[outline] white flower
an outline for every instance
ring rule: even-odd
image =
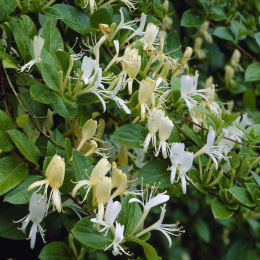
[[[162,224],[166,211],[165,206],[166,208],[166,204],[164,204],[161,208],[161,214],[159,220],[155,223],[149,227],[145,229],[136,235],[136,237],[139,237],[143,235],[148,232],[152,231],[153,230],[157,230],[163,233],[166,237],[167,238],[169,243],[169,247],[171,247],[172,243],[170,235],[175,236],[179,236],[184,232],[181,227],[177,227],[179,223],[173,224]]]
[[[218,161],[220,161],[222,159],[227,159],[225,155],[224,157],[223,151],[223,147],[221,146],[215,146],[213,145],[215,140],[215,133],[214,129],[210,126],[207,138],[207,142],[199,151],[198,150],[194,156],[194,158],[202,154],[206,154],[211,157],[211,158],[215,164],[216,169],[218,169]]]
[[[19,221],[15,221],[15,223],[22,222],[23,223],[21,228],[20,228],[24,233],[30,221],[33,223],[29,234],[29,238],[27,239],[31,239],[30,244],[31,249],[33,249],[35,245],[37,231],[39,230],[39,231],[44,243],[45,243],[44,236],[44,232],[40,224],[42,221],[45,215],[47,208],[47,199],[40,194],[38,194],[34,192],[31,197],[29,204],[29,214],[20,220]]]
[[[113,246],[113,250],[112,252],[114,256],[118,255],[120,252],[121,251],[125,254],[130,256],[131,255],[127,253],[120,244],[124,239],[124,234],[123,236],[124,230],[124,225],[122,225],[117,222],[116,223],[115,234],[113,242],[107,247],[106,246],[105,251],[109,249],[109,248]]]
[[[35,36],[34,39],[33,45],[34,49],[34,59],[30,61],[21,68],[21,72],[26,71],[28,72],[34,64],[41,62],[41,60],[40,55],[44,45],[44,39],[39,36]]]
[[[157,188],[153,186],[151,189],[150,195],[147,188],[144,192],[144,190],[142,186],[141,195],[141,200],[136,198],[133,198],[129,200],[129,203],[131,203],[135,202],[140,203],[143,207],[143,212],[142,216],[134,229],[131,234],[132,236],[138,230],[146,218],[151,208],[164,203],[168,201],[169,199],[169,195],[165,195],[165,194],[167,191],[162,192],[164,193],[159,193],[158,195],[154,196],[157,191]]]
[[[107,205],[105,214],[104,219],[104,221],[99,218],[101,217],[97,216],[96,218],[92,218],[91,221],[100,225],[104,226],[104,228],[98,231],[101,232],[102,232],[106,230],[105,236],[106,236],[109,229],[110,228],[112,228],[115,221],[120,212],[122,207],[120,203],[121,202],[115,201],[114,203],[112,199],[109,199]]]
[[[183,193],[186,194],[186,179],[190,181],[189,177],[186,174],[190,169],[192,167],[193,159],[193,153],[187,152],[184,151],[185,145],[182,143],[173,143],[171,149],[170,156],[169,156],[172,163],[172,166],[170,167],[171,173],[171,183],[174,183],[177,170],[179,174],[176,182],[178,182],[179,178],[181,179]]]
[[[155,41],[159,31],[159,27],[152,23],[148,23],[143,39],[144,45],[144,49],[147,50],[151,50],[153,49],[153,45]]]
[[[131,12],[135,11],[136,9],[135,5],[137,2],[137,0],[121,0],[129,9]]]
[[[174,125],[173,124],[171,120],[166,116],[162,118],[161,119],[159,123],[159,136],[160,142],[155,156],[159,156],[158,155],[161,149],[164,159],[166,159],[168,155],[169,150],[169,146],[167,142],[166,141],[170,136]]]
[[[86,56],[83,59],[82,65],[81,67],[81,71],[83,71],[82,79],[86,86],[86,87],[82,89],[79,93],[79,95],[82,95],[88,93],[92,93],[96,95],[99,99],[102,104],[104,111],[106,110],[106,105],[104,100],[103,97],[107,97],[111,93],[107,90],[106,90],[102,83],[108,83],[110,79],[109,77],[102,77],[102,70],[98,65],[96,61]]]
[[[209,90],[205,89],[197,90],[198,77],[199,75],[197,71],[196,70],[195,76],[184,75],[180,77],[181,89],[181,96],[185,101],[188,107],[189,111],[198,103],[193,97],[195,96],[199,96],[207,100],[206,96],[200,93],[206,92]]]
[[[63,158],[56,154],[57,155],[54,155],[47,168],[45,174],[46,175],[46,179],[45,180],[37,181],[33,183],[28,187],[28,192],[36,187],[40,186],[40,189],[44,184],[45,186],[44,197],[47,197],[47,191],[49,184],[52,189],[48,200],[48,207],[51,199],[53,200],[53,203],[59,213],[60,213],[62,209],[62,205],[61,200],[59,189],[63,184],[65,172],[65,163]]]
[[[124,16],[122,9],[121,7],[120,9],[121,20],[120,22],[116,29],[115,29],[111,35],[110,34],[109,40],[112,41],[116,35],[119,31],[119,30],[124,29],[135,31],[134,30],[132,26],[137,22],[135,21],[130,21],[125,23]]]
[[[144,144],[144,151],[146,152],[150,143],[151,139],[152,141],[152,143],[156,150],[156,133],[159,129],[160,122],[161,118],[165,116],[165,115],[164,111],[154,108],[151,112],[150,116],[148,119],[148,128],[149,132],[147,136],[146,137]]]

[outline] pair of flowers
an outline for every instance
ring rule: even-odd
[[[168,240],[170,247],[172,243],[170,235],[179,236],[183,232],[182,228],[178,228],[178,223],[174,224],[162,224],[166,211],[166,205],[165,203],[169,200],[169,196],[165,194],[166,191],[155,196],[157,189],[154,187],[151,188],[151,192],[149,194],[148,189],[144,190],[142,186],[141,199],[133,198],[129,200],[129,203],[138,203],[142,205],[143,209],[143,213],[137,224],[133,230],[131,231],[130,236],[140,237],[149,232],[153,230],[157,230],[161,232],[165,235]],[[114,235],[114,239],[112,243],[104,249],[106,250],[113,247],[113,255],[119,255],[120,251],[128,255],[129,255],[123,248],[121,244],[124,240],[124,226],[117,222],[116,220],[122,208],[120,202],[109,199],[106,209],[104,220],[101,220],[97,214],[96,218],[91,219],[92,222],[104,227],[99,230],[99,232],[105,232],[105,237],[110,229]],[[159,220],[152,225],[138,232],[141,226],[144,222],[146,218],[152,207],[157,206],[163,204],[161,208],[161,214]],[[113,226],[116,221],[116,227]]]

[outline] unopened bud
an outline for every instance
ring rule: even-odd
[[[86,141],[90,139],[95,135],[97,127],[97,121],[96,121],[92,119],[91,119],[87,121],[82,128],[82,138]]]
[[[234,70],[230,65],[226,65],[225,68],[225,81],[228,82],[232,80],[234,76],[235,71]]]
[[[189,59],[190,61],[191,55],[192,57],[193,49],[190,47],[186,47],[183,57],[181,61],[181,64],[184,65],[186,64]]]
[[[59,189],[63,184],[65,172],[65,163],[63,158],[56,154],[57,155],[54,155],[47,168],[45,174],[50,185],[52,189]]]

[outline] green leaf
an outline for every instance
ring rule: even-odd
[[[178,103],[176,102],[180,99],[181,95],[181,86],[180,81],[176,76],[172,76],[171,81],[171,95],[173,103],[173,104]]]
[[[135,237],[131,239],[133,240],[132,241],[137,243],[143,247],[144,253],[147,259],[150,260],[158,260],[160,259],[158,255],[157,254],[156,250],[151,245],[144,241]]]
[[[89,159],[85,155],[78,151],[74,150],[73,153],[73,166],[75,174],[76,180],[77,181],[86,180],[88,175],[89,177],[93,169],[93,167]],[[81,187],[80,192],[81,196],[84,197],[85,195],[85,191]]]
[[[19,128],[23,128],[29,121],[30,119],[28,114],[23,114],[19,116],[16,118],[16,123]]]
[[[260,32],[258,32],[254,34],[255,39],[258,45],[259,48],[260,46]]]
[[[57,154],[64,158],[65,157],[65,153],[64,149],[61,148],[57,146],[53,143],[49,141],[48,140],[47,147],[47,155],[52,157],[53,156],[56,154]],[[65,140],[63,136],[59,131],[57,128],[51,133],[51,138],[61,145],[65,146]]]
[[[110,25],[112,22],[112,15],[114,15],[110,12],[109,8],[105,7],[100,7],[102,8],[98,8],[98,10],[91,15],[90,20],[91,26],[95,28],[98,28],[98,26],[101,22],[101,24],[106,24]]]
[[[8,202],[14,204],[28,204],[30,200],[33,190],[29,191],[27,189],[29,185],[36,181],[38,181],[42,179],[42,177],[40,176],[30,175],[32,176],[29,176],[15,188],[6,194],[4,198],[4,202]]]
[[[0,111],[0,122],[1,122],[0,126],[0,130],[4,132],[8,131],[6,130],[14,129],[14,125],[12,121],[8,115],[4,112],[1,109]]]
[[[7,156],[9,157],[4,157],[0,159],[0,195],[4,194],[15,187],[19,184],[27,177],[28,173],[28,169],[27,165],[26,165],[15,157],[11,156]]]
[[[27,159],[32,162],[37,166],[39,166],[38,163],[38,161],[41,155],[40,151],[37,146],[33,144],[31,140],[23,133],[17,130],[11,130],[7,131],[9,135],[19,150],[25,157]]]
[[[221,27],[218,27],[214,30],[213,35],[214,35],[220,38],[231,41],[233,40],[233,36],[231,30],[227,27],[223,26],[219,26]]]
[[[160,184],[160,188],[164,189],[165,188],[169,187],[170,183],[170,171],[167,171],[167,169],[170,165],[169,161],[158,159],[148,162],[143,168],[142,167],[139,173],[139,177],[140,181],[142,180],[144,185],[148,184],[150,185],[154,185],[154,183]]]
[[[11,151],[13,147],[10,141],[8,140],[10,139],[8,135],[4,133],[0,130],[0,148],[3,152],[7,152]]]
[[[59,92],[59,88],[58,75],[59,70],[56,66],[52,66],[49,64],[43,62],[41,63],[40,64],[40,68],[43,79],[46,84],[48,88],[57,92]]]
[[[63,4],[56,4],[49,8],[48,8],[44,15],[46,15],[52,18],[60,19],[61,20],[69,27],[77,32],[81,34],[85,34],[89,31],[90,25],[89,18],[84,12],[77,8],[71,5]]]
[[[136,226],[140,219],[142,215],[142,211],[138,203],[134,202],[133,203],[129,203],[129,201],[132,197],[131,195],[127,195],[123,200],[121,204],[122,206],[122,208],[118,216],[117,220],[120,224],[125,226],[124,232],[125,236],[125,237],[129,236]],[[143,226],[142,224],[138,230],[139,231],[141,231]]]
[[[33,84],[30,89],[30,93],[33,99],[41,103],[45,104],[49,104],[56,103],[58,100],[57,95],[55,92],[51,91],[44,86],[45,85],[39,84]]]
[[[240,163],[240,159],[239,155],[232,151],[229,153],[229,161],[232,168],[237,169],[239,167]]]
[[[58,50],[63,50],[64,48],[63,40],[61,35],[59,31],[51,19],[49,19],[44,25],[41,37],[44,38],[44,48],[48,50],[48,52],[53,53]]]
[[[11,13],[15,10],[17,6],[14,0],[0,0],[0,11],[1,9],[0,16],[0,22],[1,22],[8,18]]]
[[[18,64],[15,58],[13,57],[9,54],[1,50],[0,51],[0,60],[2,60],[3,67],[6,68],[10,68],[19,70]]]
[[[256,109],[256,98],[254,92],[251,88],[247,88],[243,95],[243,105],[253,111],[254,110]]]
[[[211,19],[215,21],[221,21],[226,19],[227,17],[222,7],[218,6],[214,6],[213,4],[213,7],[211,9],[212,12]]]
[[[0,237],[16,240],[23,240],[28,236],[17,229],[20,227],[22,223],[16,224],[12,221],[17,220],[18,220],[25,216],[25,214],[28,214],[28,210],[27,212],[16,207],[12,207],[11,209],[9,204],[9,208],[5,208],[1,207],[0,210],[1,211],[0,218]]]
[[[245,72],[245,80],[246,82],[251,81],[256,81],[260,80],[260,63],[258,62],[254,62],[248,66]]]
[[[128,146],[134,148],[143,148],[143,146],[142,145],[145,139],[145,130],[143,126],[136,124],[127,124],[120,127],[113,133],[112,138],[114,140],[120,143]]]
[[[195,227],[200,238],[204,241],[208,243],[210,242],[210,231],[208,225],[205,223],[206,222],[200,219],[198,219],[195,223]]]
[[[166,41],[167,51],[170,52],[175,51],[173,52],[173,56],[174,56],[181,59],[182,57],[182,51],[180,47],[181,45],[180,40],[178,34],[176,30],[172,30],[167,36]]]
[[[234,211],[231,211],[225,207],[224,202],[221,201],[217,198],[213,198],[211,202],[211,207],[214,217],[218,219],[226,219],[232,216],[233,212]]]
[[[247,206],[251,207],[255,206],[255,204],[251,199],[247,191],[246,190],[246,189],[239,187],[233,187],[229,189],[229,191],[238,201]]]
[[[251,171],[251,173],[253,176],[258,185],[260,186],[260,176],[255,173],[256,172]]]
[[[44,246],[40,253],[39,258],[41,260],[71,260],[75,259],[73,256],[69,246],[65,243],[60,241],[55,241],[57,242],[52,242]]]
[[[22,15],[19,17],[12,17],[10,21],[10,28],[12,32],[19,51],[22,57],[25,62],[31,60],[30,49],[30,41],[36,34],[37,33],[35,24],[34,23],[30,17],[26,15]]]
[[[196,145],[201,146],[202,146],[203,143],[202,142],[198,135],[199,134],[197,134],[190,128],[184,125],[182,128],[182,129],[186,135],[190,137],[191,139],[192,140],[193,140]]]
[[[199,27],[204,21],[204,19],[197,10],[193,9],[188,9],[190,10],[185,11],[182,16],[181,21],[181,26],[188,27]]]
[[[78,222],[77,223],[72,230],[72,233],[75,238],[85,246],[87,247],[91,247],[97,249],[103,249],[113,242],[113,238],[111,232],[109,232],[106,236],[98,231],[97,226],[96,228],[90,220],[94,216],[89,216],[85,218],[84,218]]]

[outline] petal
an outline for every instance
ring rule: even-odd
[[[74,198],[78,190],[82,187],[86,185],[89,185],[90,183],[90,181],[86,180],[81,180],[83,181],[79,181],[75,187],[74,187],[72,191],[72,195]]]

